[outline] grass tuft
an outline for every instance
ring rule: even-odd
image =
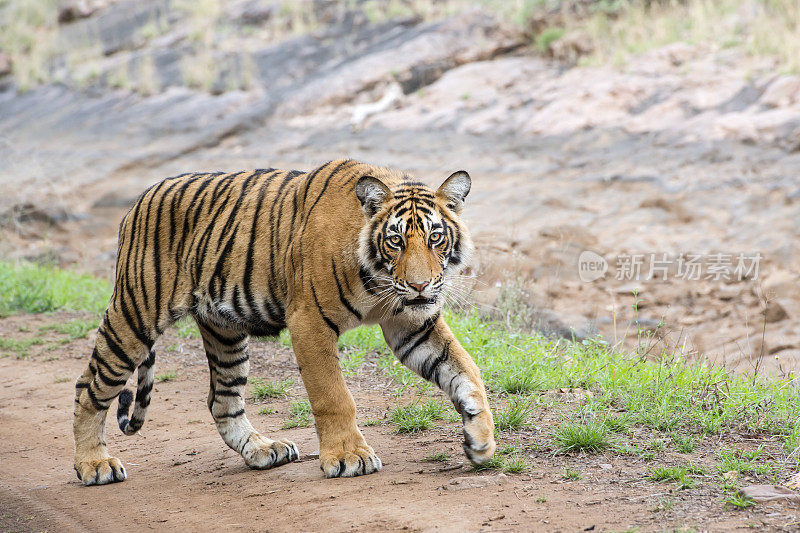
[[[512,444],[499,448],[491,459],[480,465],[473,465],[472,470],[475,471],[498,470],[508,473],[520,473],[528,471],[531,466],[528,460],[525,458],[524,451],[521,447],[515,444]]]
[[[496,412],[494,417],[496,430],[501,431],[520,428],[527,424],[533,410],[533,400],[524,398],[511,398],[506,408],[500,412]]]
[[[174,381],[177,377],[177,372],[173,370],[169,370],[155,376],[155,380],[160,383]]]
[[[312,425],[312,413],[310,404],[308,400],[298,400],[290,403],[290,414],[291,418],[282,425],[282,429],[289,429],[299,427],[308,427]]]
[[[424,462],[444,462],[449,461],[450,457],[447,453],[443,452],[435,452],[430,454],[423,459]]]
[[[294,380],[290,378],[271,382],[265,382],[258,378],[251,379],[252,385],[251,392],[255,400],[262,400],[268,398],[282,398],[288,395],[288,391],[294,384]]]
[[[655,467],[651,468],[649,473],[648,478],[654,481],[674,481],[678,482],[681,489],[685,489],[693,487],[695,485],[695,481],[689,476],[690,472],[686,467],[664,467]]]
[[[542,389],[540,379],[533,372],[527,371],[521,371],[500,376],[497,381],[497,385],[500,390],[509,394],[525,394],[537,391]]]
[[[528,471],[530,468],[530,463],[521,455],[517,454],[513,454],[503,459],[503,470],[508,473],[520,473]]]
[[[736,492],[724,500],[725,507],[732,507],[740,509],[744,509],[755,505],[757,503],[755,501],[749,498],[744,497],[741,493]]]
[[[677,450],[682,453],[692,453],[695,448],[695,440],[691,437],[678,434],[673,434],[671,437],[674,445]]]
[[[734,471],[740,474],[748,474],[767,475],[774,471],[777,466],[771,461],[767,461],[763,456],[767,454],[762,446],[753,451],[746,451],[727,448],[723,448],[717,451],[718,464],[717,468],[720,473]]]
[[[565,453],[579,451],[585,451],[591,453],[598,452],[610,446],[610,442],[607,429],[603,424],[594,420],[590,420],[582,422],[572,421],[564,423],[560,427],[556,429],[555,438],[558,445],[558,452]]]
[[[445,412],[445,405],[440,401],[434,400],[430,400],[424,403],[405,406],[399,406],[393,409],[390,414],[390,418],[398,427],[398,432],[403,433],[413,433],[429,429],[435,419],[442,419]]]
[[[628,429],[630,425],[631,421],[629,415],[625,415],[616,417],[610,416],[604,419],[603,423],[608,430],[615,433],[625,433]]]

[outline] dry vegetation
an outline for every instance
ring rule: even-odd
[[[464,10],[477,8],[496,16],[526,35],[533,53],[551,53],[551,46],[562,39],[582,41],[579,64],[621,64],[633,57],[654,48],[679,41],[715,49],[737,47],[753,55],[774,57],[780,70],[791,73],[800,70],[800,4],[792,0],[696,0],[651,2],[619,0],[582,1],[578,0],[481,0],[474,2],[463,0],[443,0],[432,2],[415,0],[365,1],[343,0],[332,8],[342,12],[357,8],[369,21],[377,22],[399,17],[416,17],[426,20],[438,20]],[[154,17],[139,31],[142,45],[176,29],[193,50],[183,60],[181,71],[188,86],[210,91],[222,67],[234,67],[240,70],[239,80],[231,86],[218,87],[214,90],[248,89],[253,67],[248,55],[255,46],[318,30],[328,16],[308,2],[281,1],[273,15],[258,23],[234,22],[224,2],[218,0],[184,1],[174,3],[173,9],[181,14],[179,21],[171,24],[162,16]],[[0,50],[9,55],[18,87],[23,90],[51,81],[70,81],[82,87],[98,78],[102,49],[97,42],[86,42],[63,51],[58,44],[58,0],[31,0],[23,2],[0,1]],[[109,86],[150,94],[160,90],[152,75],[152,60],[139,61],[138,72],[128,72],[123,65],[111,70],[107,77]],[[56,68],[57,57],[63,57],[66,68]],[[230,55],[240,56],[236,64],[231,63]]]
[[[1,0],[0,5],[0,50],[10,56],[14,76],[20,89],[25,90],[31,87],[50,80],[50,64],[55,53],[54,42],[57,29],[57,0],[35,0],[20,2],[14,2],[10,0]]]
[[[764,0],[744,2],[736,0],[700,0],[648,2],[614,1],[598,1],[583,19],[564,17],[563,29],[584,32],[592,40],[592,52],[584,61],[595,64],[622,63],[637,55],[657,47],[677,42],[700,45],[713,50],[738,47],[750,55],[774,57],[783,72],[797,72],[800,68],[800,3],[793,0]]]

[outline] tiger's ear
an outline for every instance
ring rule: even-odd
[[[355,192],[360,202],[365,213],[371,217],[380,209],[381,204],[391,196],[391,191],[382,181],[372,176],[362,176],[355,185]]]
[[[453,173],[444,181],[437,191],[437,195],[446,201],[448,207],[459,214],[463,207],[464,201],[470,191],[471,185],[471,178],[466,171],[461,170]]]

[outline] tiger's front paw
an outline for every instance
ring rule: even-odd
[[[364,443],[349,449],[334,451],[321,452],[320,455],[321,466],[326,478],[343,477],[352,477],[374,473],[382,469],[382,462],[371,447]]]
[[[299,459],[299,452],[297,446],[291,441],[284,439],[273,441],[253,431],[243,449],[242,454],[246,464],[251,468],[256,469],[266,469],[282,465]]]
[[[490,410],[487,409],[476,415],[472,416],[465,414],[463,432],[464,439],[462,447],[466,455],[471,462],[477,465],[481,465],[489,460],[493,457],[496,447],[494,436],[494,425]]]
[[[93,460],[76,461],[74,466],[77,476],[85,486],[100,485],[124,481],[127,476],[126,470],[120,461],[113,457],[105,457]]]

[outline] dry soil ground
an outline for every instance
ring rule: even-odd
[[[358,420],[368,440],[381,456],[385,469],[374,475],[351,479],[323,479],[316,457],[317,443],[313,427],[279,429],[288,418],[289,402],[305,396],[291,351],[277,343],[253,342],[251,375],[270,380],[292,378],[296,384],[287,398],[262,402],[248,401],[247,412],[254,425],[269,436],[290,438],[298,444],[302,458],[297,462],[267,471],[252,471],[220,439],[205,407],[207,371],[199,339],[182,338],[172,329],[157,343],[158,374],[174,370],[175,379],[157,383],[146,426],[136,437],[123,437],[110,416],[107,426],[109,448],[125,462],[130,477],[122,484],[84,488],[73,473],[71,431],[73,383],[86,364],[94,334],[62,344],[63,336],[41,327],[92,315],[59,312],[51,315],[17,315],[0,321],[0,335],[7,338],[41,338],[26,358],[0,357],[0,425],[3,445],[0,454],[0,528],[4,531],[107,531],[111,529],[313,531],[627,531],[666,531],[686,527],[701,531],[797,530],[799,511],[789,504],[767,504],[743,510],[725,508],[713,483],[682,491],[673,483],[657,483],[646,478],[649,464],[642,457],[613,455],[554,455],[550,449],[530,447],[531,470],[520,474],[476,473],[462,461],[458,423],[441,421],[434,429],[411,435],[399,434],[388,420],[376,425],[363,423],[383,419],[393,406],[413,400],[414,393],[398,394],[398,386],[369,359],[348,381],[358,404]],[[693,461],[711,468],[719,440],[703,440],[692,454],[657,453],[656,463]],[[557,422],[539,412],[530,433],[544,433]],[[582,480],[563,480],[565,467],[581,471]],[[441,451],[450,456],[445,462],[425,462],[428,456]],[[746,435],[737,437],[739,448],[753,445]],[[275,410],[270,415],[257,414],[263,406]],[[524,441],[530,436],[523,433],[514,438]],[[510,437],[500,435],[500,445]]]

